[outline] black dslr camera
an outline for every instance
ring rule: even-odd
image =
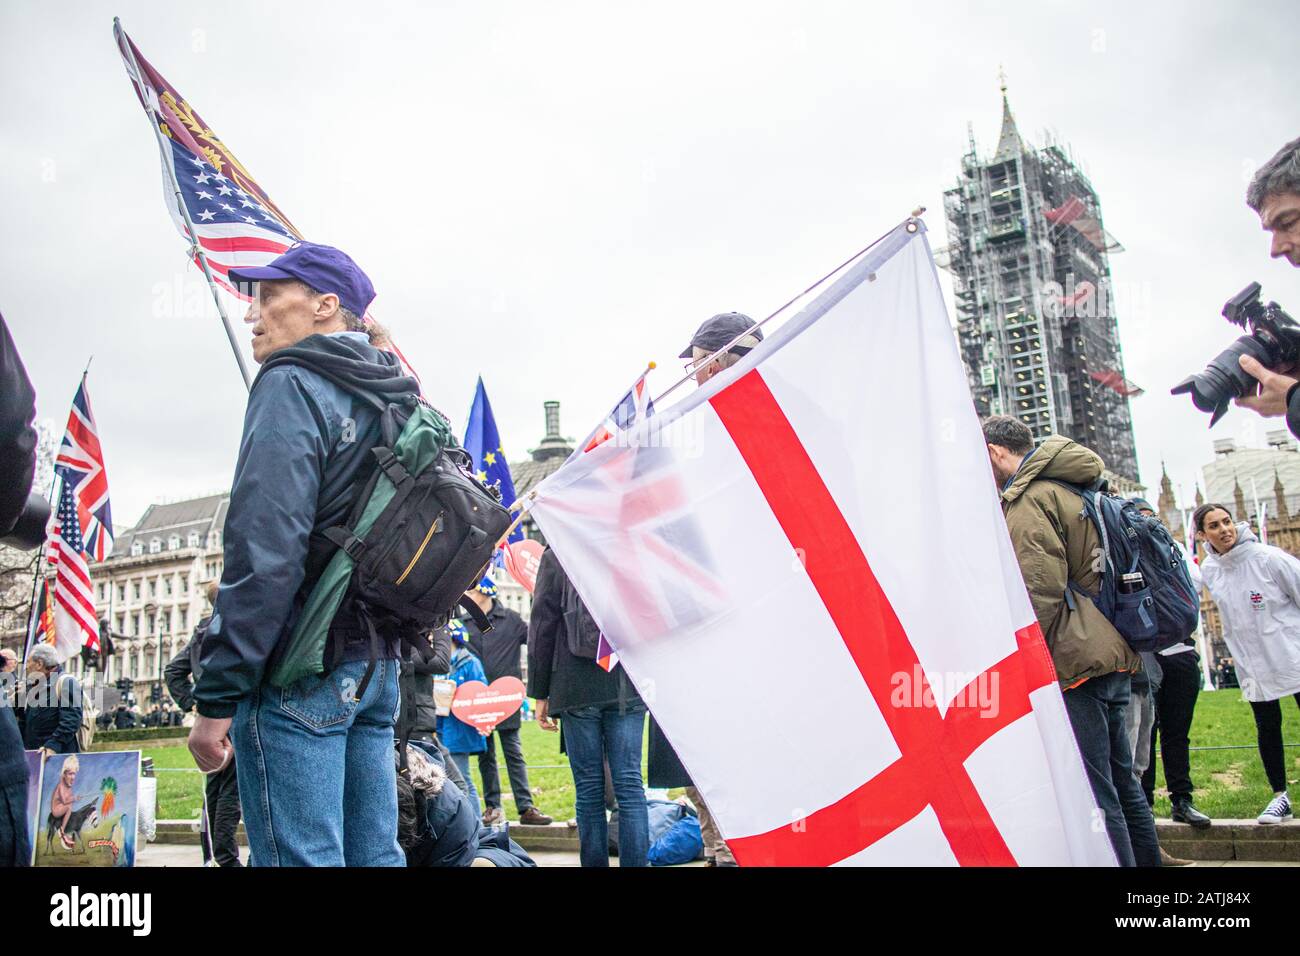
[[[1274,368],[1295,363],[1300,356],[1300,325],[1274,302],[1263,305],[1260,300],[1261,285],[1253,282],[1225,304],[1221,314],[1230,322],[1248,331],[1210,362],[1203,372],[1189,377],[1171,390],[1172,394],[1190,393],[1197,409],[1212,413],[1211,427],[1225,414],[1232,399],[1252,394],[1258,386],[1257,381],[1239,366],[1240,355],[1250,355],[1266,367]]]
[[[21,514],[10,532],[6,535],[0,538],[0,544],[24,551],[36,549],[46,539],[46,528],[51,512],[50,503],[39,492],[31,492]]]

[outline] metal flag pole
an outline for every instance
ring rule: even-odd
[[[121,51],[129,60],[134,74],[132,78],[138,87],[142,103],[148,116],[156,138],[164,168],[168,171],[175,195],[175,199],[186,227],[191,244],[190,256],[196,256],[205,276],[246,388],[251,390],[251,377],[233,331],[206,256],[202,248],[179,186],[171,155],[161,131],[161,116],[145,93],[146,85],[144,76],[138,65],[129,39],[121,27],[119,18],[114,17],[114,26]]]
[[[35,616],[38,588],[44,577],[45,560],[49,537],[48,531],[38,551],[32,585],[22,663],[22,673],[26,671],[27,658],[33,643]],[[61,480],[56,471],[52,478],[49,497],[49,502],[53,511],[56,496],[55,492]]]
[[[653,400],[659,404],[670,394],[682,385],[694,378],[696,370],[707,365],[730,350],[734,345],[746,336],[761,328],[774,318],[843,270],[889,236],[901,225],[906,225],[909,232],[915,232],[919,226],[917,221],[926,210],[924,206],[918,206],[907,218],[874,240],[817,281],[782,305],[757,324],[743,331],[729,342],[706,357],[692,363],[692,370]]]

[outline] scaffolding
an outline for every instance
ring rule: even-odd
[[[953,275],[958,339],[978,414],[1009,414],[1023,420],[1038,440],[1056,432],[1095,449],[1113,473],[1136,483],[1138,474],[1127,388],[1113,303],[1108,254],[1120,248],[1101,226],[1100,202],[1090,182],[1069,155],[1054,142],[1037,151],[1026,145],[1020,135],[1003,86],[1003,117],[998,146],[991,158],[980,158],[972,131],[957,183],[944,196],[949,241],[946,266]]]

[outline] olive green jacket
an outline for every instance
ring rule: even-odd
[[[1101,476],[1104,463],[1094,452],[1064,437],[1053,434],[1029,455],[1000,497],[1012,541],[1038,622],[1051,652],[1061,687],[1068,690],[1085,680],[1119,671],[1136,672],[1141,660],[1087,596],[1075,592],[1072,611],[1064,597],[1070,580],[1091,594],[1098,593],[1101,540],[1096,527],[1084,513],[1081,496],[1056,482],[1060,481],[1086,487]]]

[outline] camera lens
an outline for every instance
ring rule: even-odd
[[[1246,335],[1239,338],[1209,363],[1204,371],[1185,380],[1171,390],[1171,394],[1190,393],[1195,407],[1204,412],[1212,412],[1211,427],[1225,414],[1232,399],[1249,394],[1257,385],[1257,381],[1239,366],[1240,355],[1250,355],[1266,366],[1274,363],[1278,359],[1271,348],[1254,335]]]

